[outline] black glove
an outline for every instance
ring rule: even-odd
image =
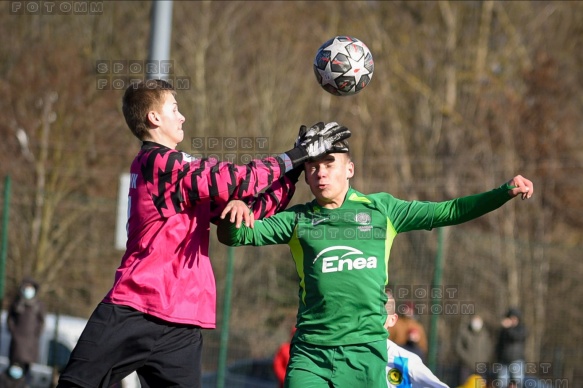
[[[289,171],[284,174],[293,184],[297,183],[301,174],[304,170],[304,166],[302,162],[301,164]],[[294,144],[294,147],[299,147],[302,141],[304,141],[307,133],[308,129],[306,125],[301,125],[298,134],[298,136]],[[323,122],[315,124],[319,126],[321,125],[321,130],[324,126]]]
[[[342,140],[349,138],[351,134],[349,129],[334,122],[326,123],[320,122],[315,124],[304,133],[303,140],[301,135],[302,127],[300,127],[300,135],[296,141],[295,147],[291,150],[286,152],[294,167],[298,166],[309,158],[316,158],[333,150],[334,144]]]
[[[345,141],[340,141],[336,143],[332,146],[332,147],[328,153],[349,153],[349,147],[347,142]]]
[[[298,136],[294,144],[294,147],[299,147],[301,143],[305,138],[308,131],[308,129],[306,125],[301,125],[299,129]],[[315,124],[314,126],[318,126],[318,128],[323,129],[324,125],[321,121],[320,123]]]

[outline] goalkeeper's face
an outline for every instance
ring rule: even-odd
[[[178,111],[178,104],[173,94],[167,91],[163,103],[151,110],[148,114],[148,118],[151,125],[147,138],[158,143],[174,149],[184,138],[184,133],[182,129],[182,125],[185,121],[185,117]]]
[[[344,200],[349,187],[349,180],[354,174],[354,165],[347,153],[330,153],[322,156],[305,164],[305,176],[306,182],[309,186],[319,205],[326,208],[336,208],[341,206]]]

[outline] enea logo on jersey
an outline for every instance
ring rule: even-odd
[[[325,249],[320,252],[313,261],[314,265],[321,257],[322,267],[322,273],[336,272],[377,268],[377,263],[378,259],[374,256],[366,257],[362,251],[348,246],[333,246]]]

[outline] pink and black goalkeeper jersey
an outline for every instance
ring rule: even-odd
[[[170,322],[195,325],[205,328],[214,328],[216,321],[216,291],[214,275],[208,255],[210,223],[218,217],[230,199],[249,200],[267,188],[253,204],[255,219],[266,217],[286,207],[296,187],[287,179],[283,177],[284,163],[279,157],[271,157],[244,165],[236,165],[211,159],[197,159],[185,153],[151,142],[145,142],[132,164],[130,172],[131,176],[128,200],[128,236],[126,252],[116,273],[113,286],[102,302],[128,306]]]

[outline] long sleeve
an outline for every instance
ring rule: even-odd
[[[253,212],[255,219],[261,219],[272,215],[285,209],[291,200],[295,191],[295,185],[288,177],[283,176],[272,185],[264,192],[253,198],[251,208]]]
[[[498,188],[487,192],[458,198],[441,202],[407,201],[395,199],[385,202],[390,203],[387,213],[396,232],[400,233],[415,230],[430,230],[433,228],[460,224],[477,218],[500,207],[512,198],[508,194],[509,186],[505,184]]]
[[[253,213],[255,219],[258,220],[272,215],[285,209],[291,200],[295,191],[295,185],[288,177],[284,176],[275,182],[263,192],[255,196],[241,199],[248,204]],[[211,215],[211,220],[214,224],[218,224],[220,221],[220,216],[225,206],[215,206]],[[232,198],[236,199],[240,198]]]
[[[218,240],[222,243],[231,246],[238,246],[247,245],[260,246],[280,244],[287,244],[290,240],[294,232],[296,223],[296,216],[295,207],[292,208],[261,220],[256,221],[253,228],[242,225],[239,229],[227,219],[222,220],[218,223],[217,232]]]
[[[166,218],[181,212],[186,208],[205,201],[212,201],[212,210],[223,207],[230,199],[244,199],[257,195],[270,186],[284,173],[285,169],[283,160],[278,157],[270,157],[260,160],[254,160],[244,165],[237,165],[212,159],[197,159],[185,153],[174,150],[152,143],[145,143],[136,160],[139,166],[158,212]]]

